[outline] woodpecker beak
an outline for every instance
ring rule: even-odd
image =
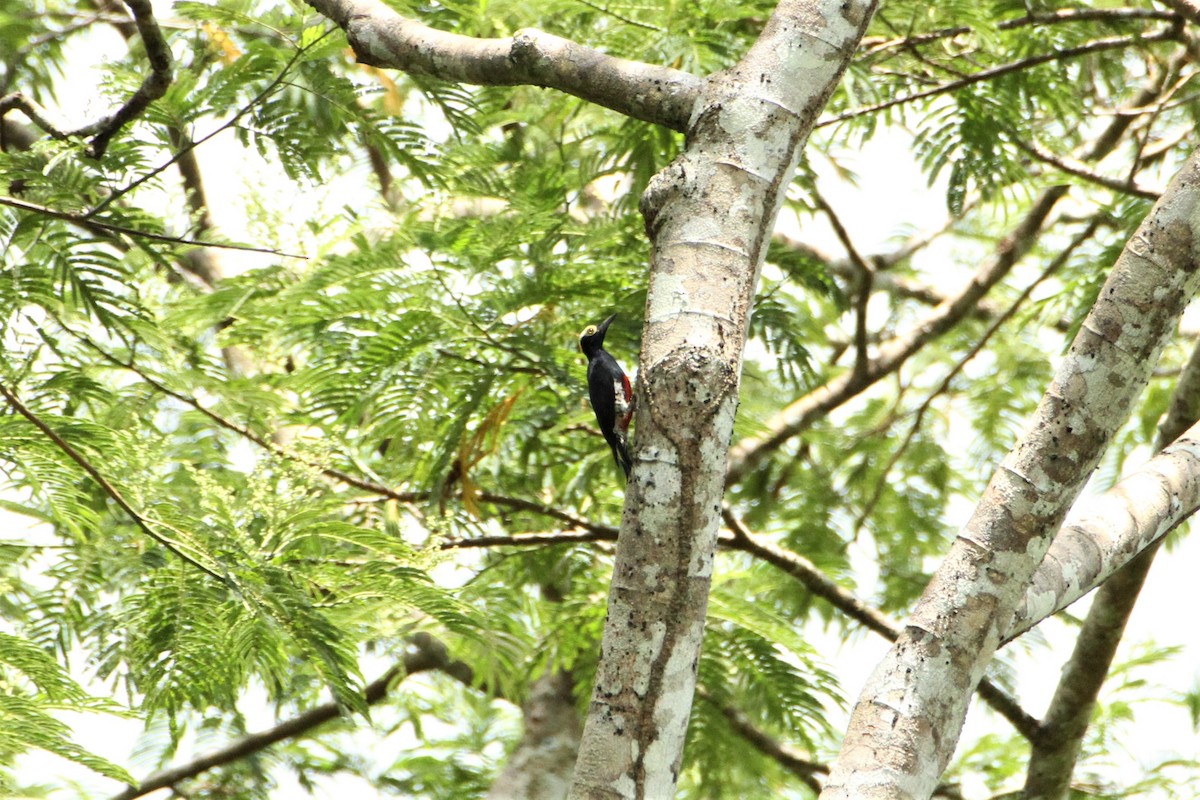
[[[603,337],[610,325],[619,314],[615,313],[598,325],[598,333]]]

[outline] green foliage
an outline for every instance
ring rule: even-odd
[[[324,728],[176,787],[192,796],[273,797],[286,774],[316,793],[342,778],[394,797],[482,798],[521,733],[515,705],[546,669],[570,672],[582,710],[597,663],[612,545],[577,535],[620,525],[624,486],[586,406],[577,332],[616,311],[607,346],[630,371],[636,366],[649,251],[636,203],[642,189],[684,146],[683,136],[538,87],[474,87],[353,64],[343,33],[303,4],[223,0],[174,3],[165,30],[177,62],[172,86],[95,161],[80,136],[1,148],[0,331],[0,381],[54,436],[7,405],[0,415],[1,510],[33,528],[0,541],[0,789],[26,750],[43,749],[121,783],[133,777],[78,745],[65,713],[129,713],[147,725],[133,761],[150,769],[180,760],[193,738],[210,750],[258,729],[247,720],[264,706],[282,721],[333,697],[345,713]],[[903,366],[815,416],[726,494],[730,508],[757,536],[803,556],[832,579],[898,619],[913,605],[970,503],[1027,420],[1061,354],[1149,203],[1034,156],[1080,160],[1113,118],[1133,119],[1120,148],[1096,173],[1156,184],[1183,158],[1168,134],[1195,129],[1196,103],[1165,103],[1148,115],[1110,113],[1134,104],[1145,75],[1180,82],[1174,43],[1138,41],[1164,23],[1131,15],[1030,22],[1063,4],[885,3],[836,94],[811,145],[838,159],[872,137],[911,129],[913,156],[954,217],[942,250],[862,254],[879,274],[867,314],[870,356],[909,334],[997,248],[1045,186],[1071,183],[1072,214],[1058,217],[977,312],[930,336]],[[809,783],[750,739],[740,721],[818,761],[834,752],[848,686],[804,636],[819,627],[852,641],[863,628],[777,568],[732,549],[719,556],[680,793],[693,798],[809,796]],[[857,270],[815,248],[820,179],[806,170],[786,202],[811,250],[772,241],[752,319],[735,440],[764,434],[780,410],[842,380],[856,365]],[[706,75],[734,65],[775,9],[768,1],[396,2],[392,6],[446,32],[500,38],[529,25],[630,58]],[[68,3],[0,4],[5,86],[50,105],[82,72],[73,59],[112,27]],[[1179,761],[1122,788],[1103,776],[1103,754],[1136,722],[1135,703],[1163,693],[1137,681],[1158,652],[1120,669],[1120,690],[1101,707],[1085,750],[1090,796],[1187,796],[1197,771]],[[1006,792],[1020,780],[1026,745],[1004,732],[966,744],[947,778]],[[400,679],[387,698],[368,709],[363,684],[401,660],[416,632],[435,634],[458,669]],[[1103,464],[1102,482],[1151,441],[1174,382],[1166,370]],[[1093,217],[1098,229],[976,354],[985,330]],[[144,52],[136,40],[102,66],[99,89],[118,104],[144,79]],[[202,252],[177,234],[305,255],[303,259],[225,249],[226,273],[197,277]],[[217,152],[228,143],[268,164],[269,179],[237,188]],[[189,153],[204,167],[207,209],[190,206],[176,174]],[[1085,56],[1089,42],[1126,37],[1129,44]],[[1185,363],[1191,342],[1170,347],[1164,367]],[[1196,721],[1195,691],[1174,697]],[[112,795],[112,781],[76,793]]]
[[[23,638],[0,632],[0,682],[5,690],[0,696],[0,766],[0,789],[13,789],[12,777],[7,768],[14,756],[32,748],[44,750],[114,779],[127,782],[133,780],[125,769],[82,748],[74,742],[69,725],[53,715],[58,711],[120,713],[114,705],[89,696],[79,684],[71,678],[50,652]]]

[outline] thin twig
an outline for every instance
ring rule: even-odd
[[[110,800],[131,800],[195,777],[209,770],[248,757],[280,742],[309,735],[319,726],[342,716],[345,706],[331,701],[316,706],[265,731],[248,734],[213,752],[178,766],[159,771],[114,796]],[[410,637],[401,661],[363,688],[363,698],[367,706],[374,705],[385,699],[390,688],[404,676],[432,670],[439,670],[470,686],[474,677],[470,667],[464,663],[450,659],[444,644],[427,633],[421,632]]]
[[[11,110],[19,110],[42,130],[54,138],[60,140],[69,138],[70,134],[61,121],[51,119],[50,112],[31,98],[20,92],[14,92],[0,98],[0,119]]]
[[[844,112],[818,122],[816,127],[823,127],[916,101],[955,91],[970,85],[1051,62],[1070,59],[1099,52],[1178,38],[1173,27],[1144,36],[1101,39],[1075,47],[1034,56],[983,70],[962,79],[879,103]]]
[[[197,240],[183,237],[138,230],[119,224],[98,219],[94,216],[95,211],[83,214],[61,210],[7,196],[0,196],[0,205],[46,216],[84,226],[98,228],[111,233],[187,246],[207,247],[268,254],[286,258],[307,260],[306,256],[266,248]]]
[[[590,526],[591,529],[575,532],[536,533],[474,537],[470,538],[444,541],[438,546],[444,550],[474,548],[486,548],[512,546],[544,546],[564,544],[592,543],[606,541],[616,541],[617,529],[601,526]]]
[[[62,452],[84,470],[109,498],[117,504],[145,534],[187,563],[191,564],[225,585],[232,585],[230,578],[217,572],[212,568],[183,552],[179,545],[155,531],[150,523],[128,502],[117,488],[101,474],[97,468],[73,446],[65,440],[44,421],[21,402],[7,386],[0,384],[0,393],[12,408],[44,434]]]
[[[898,638],[901,628],[897,622],[842,587],[823,573],[809,560],[798,554],[778,547],[753,534],[728,506],[724,506],[721,512],[734,537],[731,546],[771,564],[799,581],[813,594],[825,600],[854,620],[891,641]],[[1031,741],[1040,733],[1040,722],[998,687],[985,678],[981,681],[977,690],[981,698],[1012,724],[1017,731]]]
[[[298,49],[271,82],[228,120],[206,135],[187,144],[160,166],[156,167],[124,187],[116,190],[98,204],[88,213],[89,217],[99,213],[112,203],[160,174],[174,164],[187,153],[228,129],[235,126],[240,119],[252,109],[263,102],[284,80],[292,68],[310,47],[315,46],[334,31],[331,27],[307,47]]]
[[[638,27],[658,33],[663,33],[667,30],[662,27],[649,24],[620,14],[610,9],[606,6],[602,6],[589,0],[576,0],[582,4],[631,26]]]
[[[1136,184],[1132,179],[1122,180],[1103,175],[1090,169],[1083,164],[1067,157],[1059,157],[1032,141],[1027,142],[1019,139],[1013,139],[1018,148],[1060,171],[1114,191],[1156,201],[1161,194],[1159,190],[1147,189]]]
[[[1017,19],[1003,21],[996,26],[1000,30],[1011,30],[1029,26],[1098,21],[1155,20],[1175,23],[1180,16],[1172,12],[1146,8],[1122,8],[1100,9],[1085,8],[1081,9],[1061,9],[1056,11],[1027,14]],[[863,40],[863,45],[868,56],[890,49],[920,45],[941,39],[972,33],[973,29],[967,26],[958,26],[915,35],[908,35],[883,41],[878,37]],[[1173,5],[1169,0],[1164,0],[1169,5]]]
[[[702,687],[698,686],[696,690],[697,697],[711,705],[727,720],[733,730],[760,752],[774,761],[794,776],[803,782],[815,793],[819,793],[821,788],[820,782],[815,778],[815,774],[828,774],[828,766],[813,760],[805,753],[793,746],[779,741],[758,727],[740,710],[734,707],[719,703]]]
[[[814,189],[813,198],[815,205],[825,213],[839,240],[847,251],[851,264],[856,267],[857,275],[855,290],[855,360],[853,369],[856,374],[865,375],[870,361],[868,349],[867,321],[867,309],[873,285],[874,271],[871,265],[859,252],[839,216],[821,194]]]

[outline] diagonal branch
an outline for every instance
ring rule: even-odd
[[[722,516],[734,535],[731,546],[771,564],[800,582],[813,594],[825,600],[851,618],[890,641],[896,641],[902,630],[900,624],[839,585],[818,569],[812,562],[800,555],[783,549],[763,540],[749,531],[741,520],[725,505]],[[1031,741],[1039,735],[1041,723],[1001,689],[985,678],[979,685],[977,690],[981,698],[1012,724],[1017,731]]]
[[[1007,274],[1020,258],[1031,248],[1054,206],[1067,192],[1066,186],[1055,186],[1044,191],[1018,226],[999,243],[993,257],[980,268],[966,288],[958,296],[946,300],[911,330],[880,345],[876,356],[863,369],[844,372],[785,408],[766,423],[766,434],[745,438],[730,450],[727,472],[727,484],[738,482],[779,447],[826,413],[898,369],[926,344],[946,332],[974,310],[982,297]]]
[[[97,158],[102,157],[111,139],[127,124],[142,114],[151,102],[163,96],[172,81],[173,60],[171,51],[154,16],[151,0],[123,0],[132,12],[146,52],[151,71],[144,79],[141,85],[123,106],[111,115],[88,128],[96,131],[91,143],[91,154]]]
[[[867,500],[851,529],[858,531],[870,517],[888,485],[888,475],[913,441],[935,399],[947,391],[952,382],[985,347],[990,340],[1007,321],[1012,318],[1039,285],[1064,265],[1079,246],[1093,237],[1099,225],[1099,219],[1093,219],[1091,223],[1066,246],[1050,263],[1034,281],[1027,285],[1008,307],[998,315],[963,357],[959,359],[938,385],[926,398],[917,409],[906,436],[893,453],[884,467],[871,497]]]
[[[1145,19],[1175,22],[1179,19],[1177,13],[1145,8],[1085,8],[1081,9],[1059,9],[1054,11],[1027,13],[1020,18],[999,22],[997,30],[1012,30],[1024,27],[1081,22],[1114,22]],[[973,29],[967,26],[960,26],[884,40],[878,37],[864,40],[866,55],[873,55],[893,48],[905,48],[972,33]],[[1164,0],[1165,4],[1175,7],[1193,0]]]
[[[204,136],[183,145],[164,163],[152,169],[123,187],[114,191],[97,204],[89,213],[89,217],[99,213],[120,198],[149,181],[179,161],[196,148],[226,130],[234,127],[243,116],[263,102],[281,86],[294,66],[307,51],[325,39],[327,32],[304,47],[298,47],[280,71],[260,92],[223,123]]]
[[[7,196],[0,196],[0,206],[5,206],[65,221],[91,229],[98,229],[107,233],[127,236],[131,238],[158,241],[179,245],[217,248],[248,252],[263,253],[288,258],[307,260],[306,256],[294,254],[272,249],[226,243],[203,241],[183,237],[140,230],[116,223],[98,219],[94,215],[95,211],[85,214],[76,213],[54,208]]]
[[[184,561],[194,566],[225,585],[231,585],[230,578],[185,552],[180,544],[156,531],[149,521],[128,502],[123,495],[88,459],[20,401],[14,392],[0,383],[0,394],[14,410],[32,424],[64,454],[78,465],[100,488],[112,501],[116,503],[145,534]]]
[[[1033,741],[1024,792],[1026,797],[1060,797],[1066,794],[1097,699],[1124,633],[1133,609],[1161,543],[1160,538],[1099,587],[1080,630],[1073,653],[1064,667],[1043,722],[1043,734]],[[1200,346],[1194,350],[1175,387],[1167,414],[1159,428],[1154,450],[1161,451],[1167,443],[1176,439],[1200,417]]]
[[[1152,369],[1190,299],[1200,287],[1199,247],[1191,224],[1200,210],[1200,153],[1194,153],[1124,247],[1025,432],[993,474],[977,506],[914,609],[903,634],[874,671],[855,708],[843,746],[822,796],[828,800],[861,797],[868,787],[900,786],[917,797],[932,792],[956,745],[974,686],[1011,628],[1009,624],[1053,538],[1115,433],[1126,422],[1133,403],[1148,383]],[[1138,495],[1162,508],[1200,499],[1199,445],[1186,437],[1170,449],[1161,475],[1178,495]],[[1150,483],[1164,491],[1156,476],[1143,473],[1141,488]]]
[[[141,115],[153,101],[163,96],[173,79],[173,60],[170,49],[154,16],[151,0],[125,0],[133,14],[137,29],[141,35],[151,70],[134,94],[116,111],[104,118],[71,130],[62,122],[51,118],[49,112],[30,98],[18,92],[0,98],[0,119],[10,110],[19,110],[47,134],[57,139],[66,139],[75,136],[92,136],[89,152],[94,158],[101,158],[113,137],[127,124]]]
[[[724,717],[734,731],[757,749],[804,783],[815,793],[820,792],[820,784],[814,775],[828,773],[828,767],[814,760],[806,753],[791,745],[779,741],[755,725],[745,714],[735,707],[718,703],[703,687],[697,687],[696,694],[702,700],[708,703]]]
[[[398,14],[380,0],[307,0],[308,4],[343,28],[360,63],[478,85],[531,85],[557,89],[640,120],[660,124],[678,131],[685,131],[701,86],[700,78],[679,70],[613,57],[591,48],[535,29],[523,29],[506,39],[479,39],[441,31]]]
[[[1195,424],[1163,451],[1102,495],[1088,498],[1061,528],[1033,576],[1004,636],[1007,642],[1026,632],[1047,617],[1070,605],[1110,576],[1200,508],[1200,424]]]
[[[246,735],[224,747],[186,763],[150,775],[136,786],[130,786],[109,800],[132,800],[163,788],[174,788],[177,783],[193,778],[209,770],[250,756],[280,742],[309,735],[319,726],[342,716],[344,705],[331,701],[316,706],[267,730]],[[431,670],[440,670],[468,685],[472,685],[473,676],[470,666],[449,658],[445,645],[427,633],[421,632],[412,636],[399,664],[394,666],[364,688],[365,705],[374,705],[385,699],[390,688],[403,677]]]
[[[1161,190],[1145,188],[1130,180],[1123,180],[1098,173],[1090,169],[1085,165],[1068,157],[1056,155],[1034,141],[1025,141],[1014,138],[1014,143],[1022,150],[1040,161],[1053,167],[1059,171],[1122,194],[1126,194],[1155,201],[1161,194]]]
[[[740,480],[788,440],[810,426],[823,415],[897,369],[926,343],[934,339],[977,310],[980,301],[994,284],[999,281],[1032,246],[1055,205],[1067,192],[1067,186],[1054,186],[1043,191],[1017,226],[998,243],[991,259],[980,268],[971,282],[957,297],[947,298],[912,330],[883,344],[865,372],[843,373],[788,406],[768,421],[766,434],[741,440],[730,451],[727,472],[727,486]],[[1113,151],[1133,121],[1131,116],[1119,116],[1096,136],[1080,157],[1084,161],[1098,160]],[[1147,82],[1132,102],[1140,106],[1151,102],[1163,91],[1169,70],[1164,70]]]
[[[39,128],[54,138],[59,139],[68,139],[70,135],[64,122],[52,118],[50,111],[22,92],[13,92],[0,98],[0,119],[4,118],[10,110],[19,110],[32,122]]]

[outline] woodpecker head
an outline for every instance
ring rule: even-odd
[[[601,350],[607,329],[618,314],[614,313],[598,325],[590,325],[581,332],[579,339],[579,349],[590,358]]]

